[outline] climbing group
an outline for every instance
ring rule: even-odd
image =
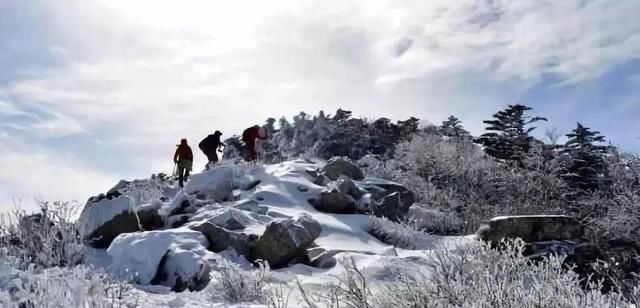
[[[241,156],[248,162],[254,162],[258,160],[259,152],[262,148],[262,144],[267,138],[267,129],[258,125],[255,125],[244,130],[242,136]],[[185,181],[187,181],[193,165],[193,153],[185,137],[177,146],[174,156],[174,174],[177,175],[180,187],[183,187]],[[222,153],[227,146],[221,140],[222,132],[216,131],[209,135],[202,140],[198,145],[201,150],[208,159],[205,169],[209,170],[219,161],[218,152]]]

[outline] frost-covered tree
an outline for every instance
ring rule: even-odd
[[[594,131],[578,122],[577,127],[570,133],[566,135],[568,139],[562,150],[562,154],[569,158],[568,161],[561,171],[561,175],[570,187],[584,191],[588,191],[605,190],[609,185],[606,162],[605,158],[610,149],[610,146],[604,145],[605,139],[598,131]]]
[[[447,120],[442,122],[442,125],[438,128],[441,135],[452,137],[461,137],[468,136],[469,132],[464,129],[460,120],[456,116],[450,115]]]
[[[525,115],[525,113],[533,108],[517,104],[515,105],[510,105],[504,110],[500,111],[493,115],[493,120],[482,121],[489,126],[485,129],[490,132],[487,132],[474,141],[484,146],[487,154],[496,158],[511,161],[521,161],[524,154],[528,152],[532,144],[536,139],[529,134],[535,129],[531,124],[540,121],[547,121],[547,119],[542,117],[534,117]]]

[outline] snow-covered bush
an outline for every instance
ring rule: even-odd
[[[464,224],[462,220],[458,215],[460,215],[452,211],[445,212],[434,208],[429,208],[420,204],[416,204],[410,208],[409,213],[408,220],[412,226],[419,230],[422,230],[429,233],[437,232],[439,234],[455,234],[463,232]]]
[[[600,292],[598,284],[591,284],[589,290],[582,289],[577,274],[565,269],[560,258],[554,257],[535,263],[522,255],[524,243],[520,241],[506,242],[502,251],[491,249],[488,244],[478,243],[461,248],[455,251],[441,250],[434,251],[433,256],[424,271],[389,266],[395,282],[383,285],[380,307],[511,307],[516,303],[520,307],[621,307],[626,304],[620,295],[615,293],[604,295]]]
[[[1,268],[3,276],[0,280],[0,306],[10,308],[60,308],[67,307],[90,308],[133,308],[138,306],[138,297],[132,293],[132,289],[128,284],[113,278],[107,274],[98,272],[93,269],[83,266],[78,266],[71,268],[57,268],[45,269],[41,271],[32,267],[26,271],[10,270],[5,267]],[[6,262],[0,256],[0,263]]]
[[[244,270],[237,265],[226,260],[222,260],[217,270],[213,275],[212,281],[205,290],[209,295],[212,301],[217,301],[222,300],[228,303],[260,303],[266,301],[268,278],[270,270],[268,264],[264,263],[258,263],[258,269],[254,270]]]
[[[381,218],[373,216],[370,217],[371,223],[369,233],[384,243],[405,249],[414,249],[416,242],[416,231],[414,226],[408,223],[397,223],[387,219],[388,218]]]
[[[267,119],[265,127],[269,130],[267,140],[263,143],[264,151],[264,161],[274,163],[303,156],[311,156],[326,159],[336,156],[346,156],[353,159],[358,159],[368,154],[374,154],[386,156],[392,156],[395,145],[400,142],[409,138],[411,134],[417,131],[419,120],[413,117],[405,121],[400,121],[393,123],[388,118],[370,119],[361,119],[351,118],[351,112],[339,109],[334,116],[326,115],[321,111],[316,115],[312,115],[302,112],[293,117],[293,124],[285,118],[280,119],[278,129],[274,125],[276,121],[272,118]],[[225,158],[233,158],[240,150],[242,143],[236,135],[224,141],[228,146],[223,156]]]
[[[601,294],[598,284],[590,284],[590,289],[584,290],[581,286],[577,275],[563,266],[562,259],[554,257],[537,262],[533,262],[523,255],[524,243],[520,241],[505,242],[501,250],[494,250],[488,244],[477,242],[451,250],[436,250],[426,256],[426,264],[420,267],[395,264],[388,264],[388,276],[386,280],[374,282],[368,281],[352,259],[343,260],[342,264],[345,270],[336,283],[331,283],[323,287],[321,292],[310,292],[299,283],[299,289],[306,307],[315,308],[321,303],[326,307],[379,308],[393,307],[402,308],[429,307],[511,307],[515,304],[519,307],[573,307],[577,308],[590,307],[628,307],[629,303],[617,293]]]
[[[483,221],[497,215],[510,214],[556,213],[567,210],[565,195],[566,185],[555,173],[558,168],[557,162],[548,158],[542,147],[533,147],[521,162],[526,168],[509,163],[499,162],[483,153],[482,149],[467,139],[457,138],[449,138],[434,134],[420,133],[412,137],[410,141],[399,144],[396,149],[395,159],[389,160],[385,162],[383,171],[375,171],[388,179],[399,182],[416,192],[418,202],[429,208],[445,213],[457,213],[464,223],[461,233],[474,233]],[[433,230],[437,233],[450,233],[451,230]]]
[[[75,221],[79,208],[79,204],[72,202],[39,202],[40,213],[28,214],[24,210],[16,208],[11,215],[5,215],[0,223],[0,246],[7,247],[9,255],[16,257],[17,267],[24,270],[32,264],[39,267],[72,266],[80,263],[83,258],[83,248]]]

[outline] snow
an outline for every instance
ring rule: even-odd
[[[195,193],[203,194],[216,193],[224,186],[233,186],[234,170],[233,166],[227,166],[223,165],[204,172],[199,174],[195,174],[191,176],[184,189],[184,192],[188,194],[197,194]]]
[[[421,235],[416,238],[415,250],[403,250],[381,242],[367,232],[373,223],[368,215],[329,214],[317,211],[307,200],[316,198],[324,188],[311,182],[306,170],[317,170],[323,165],[323,161],[296,160],[271,165],[233,164],[224,161],[211,170],[192,175],[183,190],[172,188],[169,201],[160,204],[156,202],[147,206],[161,206],[158,213],[165,218],[185,200],[207,199],[190,219],[191,222],[208,221],[221,226],[232,220],[245,227],[242,233],[253,234],[262,234],[268,222],[289,218],[310,217],[318,222],[322,228],[319,237],[314,241],[317,246],[315,256],[322,255],[327,261],[353,259],[357,267],[368,277],[375,280],[387,275],[388,265],[392,264],[409,268],[416,266],[416,260],[429,258],[435,249],[453,249],[476,240],[476,236],[456,237]],[[215,254],[206,250],[208,243],[206,237],[199,232],[184,228],[120,234],[107,250],[87,248],[85,264],[106,270],[137,284],[134,293],[140,298],[141,307],[234,307],[233,305],[217,304],[207,295],[207,291],[174,293],[168,287],[147,285],[156,277],[159,264],[167,252],[171,251],[170,258],[166,258],[164,269],[170,273],[176,273],[184,278],[192,276],[200,271],[200,261],[205,260],[215,270],[217,262],[222,259],[228,260],[244,270],[251,270],[252,266],[245,258],[230,250]],[[297,278],[306,286],[333,282],[344,270],[343,265],[339,263],[330,269],[321,269],[299,264],[272,271],[273,281],[291,285]],[[122,212],[134,210],[134,202],[131,196],[122,196],[113,200],[103,199],[84,210],[80,220],[82,232],[90,232]],[[364,185],[397,184],[389,181],[369,178],[355,183]],[[362,207],[370,202],[371,194],[366,194],[358,201]],[[10,278],[15,276],[0,277],[0,292]],[[0,276],[7,273],[0,262]],[[172,284],[176,277],[168,277],[167,284]],[[245,305],[235,307],[265,307],[258,305]],[[297,302],[292,300],[289,307],[297,307]],[[226,199],[231,193],[235,196],[230,199]],[[171,187],[165,185],[162,189],[166,190]]]
[[[127,279],[129,279],[143,285],[149,284],[156,275],[158,266],[162,258],[172,245],[184,249],[196,249],[209,246],[206,238],[202,233],[188,229],[180,229],[153,231],[122,234],[118,236],[107,250],[107,252],[112,259],[112,263],[109,267],[110,271]]]
[[[84,235],[89,235],[101,226],[115,217],[123,213],[132,211],[134,207],[132,199],[127,196],[122,196],[112,199],[103,199],[93,203],[89,206],[85,206],[78,221],[79,223],[79,232]]]
[[[564,215],[508,215],[506,216],[498,216],[491,219],[489,220],[492,221],[496,221],[508,219],[519,218],[568,218],[568,216]]]

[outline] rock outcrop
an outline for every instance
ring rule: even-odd
[[[268,261],[272,268],[280,268],[285,266],[293,259],[305,251],[321,233],[321,227],[319,223],[308,215],[302,214],[296,219],[287,219],[273,222],[267,225],[265,232],[255,243],[251,249],[250,259],[254,261],[259,260]]]

